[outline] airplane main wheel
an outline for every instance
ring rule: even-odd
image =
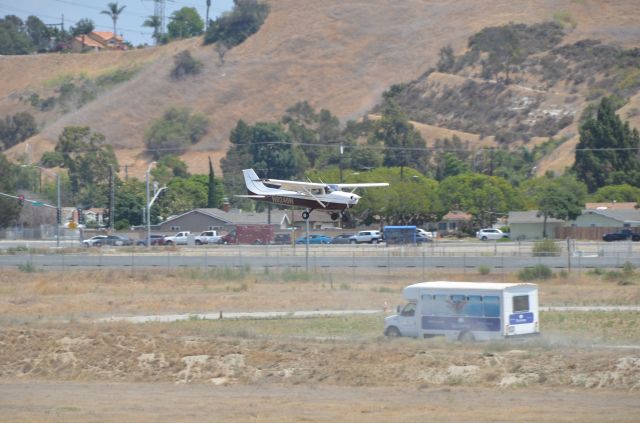
[[[302,218],[305,220],[309,219],[310,213],[307,211],[303,211],[302,214]]]
[[[335,221],[336,220],[340,217],[339,214],[334,212],[330,214],[331,219]]]
[[[349,214],[345,211],[341,214],[341,221],[343,222],[347,222],[351,219],[350,218]]]

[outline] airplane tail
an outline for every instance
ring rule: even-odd
[[[262,183],[260,179],[256,173],[253,169],[244,169],[243,172],[246,187],[249,195],[264,195],[269,189]]]

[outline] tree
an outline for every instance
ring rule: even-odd
[[[187,178],[174,178],[169,182],[167,190],[158,201],[157,213],[165,219],[170,216],[183,213],[196,208],[205,208],[207,205],[207,175],[192,175]]]
[[[224,44],[226,47],[231,48],[242,43],[244,40],[258,31],[267,17],[269,10],[269,6],[254,0],[234,0],[234,9],[229,13],[224,14],[209,25],[204,38],[204,44],[219,43]]]
[[[7,149],[25,140],[34,135],[38,132],[34,117],[30,114],[26,112],[21,112],[9,117],[10,116],[5,117],[4,121],[0,120],[0,143],[4,145],[4,149]]]
[[[590,201],[597,202],[633,202],[640,203],[640,188],[638,187],[627,184],[621,184],[619,185],[608,185],[600,188],[590,197]]]
[[[194,75],[200,73],[202,66],[202,62],[193,58],[188,50],[184,50],[178,53],[174,56],[174,60],[175,66],[171,73],[171,77],[174,79],[180,79],[186,75]]]
[[[172,14],[170,18],[170,22],[167,27],[169,36],[171,39],[182,38],[187,38],[197,36],[202,34],[204,26],[204,23],[194,7],[183,7]]]
[[[539,216],[543,217],[543,237],[547,238],[547,232],[546,227],[548,218],[553,218],[565,220],[573,220],[581,214],[586,196],[586,186],[581,182],[572,176],[564,176],[560,178],[553,178],[549,176],[544,176],[527,181],[523,184],[522,191],[523,197],[528,199],[529,204],[533,203],[537,208]]]
[[[145,182],[139,180],[135,178],[131,178],[123,182],[119,180],[116,182],[117,188],[115,191],[115,202],[116,206],[115,213],[115,218],[116,226],[124,222],[129,226],[140,225],[144,223],[142,218],[146,200],[146,189]]]
[[[182,178],[187,178],[191,175],[188,172],[186,163],[177,156],[169,154],[164,156],[158,160],[156,165],[150,172],[154,180],[158,182],[161,185],[167,185],[172,179],[177,177]]]
[[[454,54],[453,49],[450,44],[446,46],[441,48],[439,52],[439,60],[437,66],[437,70],[440,72],[448,72],[452,70],[455,64],[455,58]]]
[[[197,113],[192,114],[188,109],[184,108],[170,107],[161,118],[153,122],[151,126],[145,133],[145,140],[147,147],[156,159],[169,154],[181,154],[189,145],[197,143],[207,133],[209,121],[204,115]]]
[[[30,54],[34,49],[34,47],[29,36],[25,33],[23,21],[18,17],[14,15],[6,15],[4,19],[0,19],[0,54],[5,55],[9,55]]]
[[[387,98],[383,106],[382,117],[377,127],[373,136],[375,140],[383,142],[386,148],[384,154],[384,165],[389,167],[400,166],[401,178],[403,178],[403,168],[406,166],[412,167],[421,171],[426,171],[426,142],[409,121],[405,114],[394,100]]]
[[[52,32],[40,19],[35,16],[29,16],[26,21],[25,25],[27,34],[28,34],[35,49],[39,52],[44,52],[49,50],[51,41]]]
[[[71,32],[73,36],[84,35],[91,33],[94,30],[95,26],[92,20],[87,18],[83,18],[78,21],[74,27],[71,27]]]
[[[216,192],[215,181],[214,170],[212,164],[210,156],[208,159],[209,168],[208,185],[207,208],[216,208]]]
[[[439,195],[445,210],[460,210],[469,213],[473,216],[476,226],[487,227],[496,222],[497,218],[505,215],[512,210],[520,210],[523,206],[523,201],[519,192],[507,181],[500,177],[468,173],[449,177],[439,183]]]
[[[105,14],[109,16],[112,20],[113,24],[113,35],[115,36],[117,35],[116,26],[117,21],[120,15],[126,6],[124,5],[119,7],[117,2],[111,2],[107,4],[107,9],[100,12],[101,14]]]
[[[152,28],[153,30],[152,38],[154,38],[156,45],[160,44],[161,37],[162,35],[160,30],[162,23],[158,15],[155,15],[150,16],[144,21],[142,26]]]
[[[21,209],[19,205],[18,200],[0,195],[0,228],[5,228],[14,223],[15,223],[20,214]],[[8,194],[13,193],[16,181],[15,176],[17,172],[16,166],[7,160],[3,154],[0,154],[0,192]]]
[[[63,155],[64,166],[68,171],[72,193],[76,202],[85,206],[102,206],[108,203],[108,186],[110,165],[115,172],[119,171],[117,159],[111,145],[106,144],[104,135],[93,131],[88,127],[65,127],[56,144],[55,151]]]
[[[636,128],[631,129],[628,122],[622,123],[621,119],[615,114],[614,100],[607,97],[601,100],[595,118],[592,117],[586,120],[580,128],[580,141],[576,147],[575,160],[573,168],[578,178],[587,184],[589,192],[594,192],[599,188],[611,183],[619,184],[628,183],[636,186],[640,181],[640,159],[637,152],[640,147],[640,136]]]
[[[251,138],[251,129],[243,120],[239,120],[234,128],[231,132],[229,138],[231,145],[227,152],[226,156],[222,158],[220,163],[223,174],[224,185],[227,191],[231,193],[246,193],[242,170],[252,166],[252,158],[249,149]],[[243,208],[250,208],[254,206],[253,202],[247,199],[242,199],[238,197],[231,197],[230,200],[234,205],[238,206],[242,205]]]

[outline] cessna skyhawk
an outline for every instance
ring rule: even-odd
[[[311,211],[317,209],[329,212],[332,219],[336,220],[341,216],[343,221],[347,220],[346,209],[354,207],[361,197],[353,192],[356,188],[377,187],[387,187],[389,183],[344,183],[332,184],[271,179],[260,179],[253,169],[244,169],[243,173],[248,194],[239,196],[286,206],[305,208],[306,209],[302,214],[303,219],[308,219]],[[351,189],[351,192],[341,191],[344,189]]]

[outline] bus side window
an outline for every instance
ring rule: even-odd
[[[464,308],[465,315],[478,317],[483,315],[483,311],[482,296],[478,295],[471,295],[467,297],[467,303]]]
[[[497,296],[483,296],[484,314],[485,317],[500,317],[500,298]]]

